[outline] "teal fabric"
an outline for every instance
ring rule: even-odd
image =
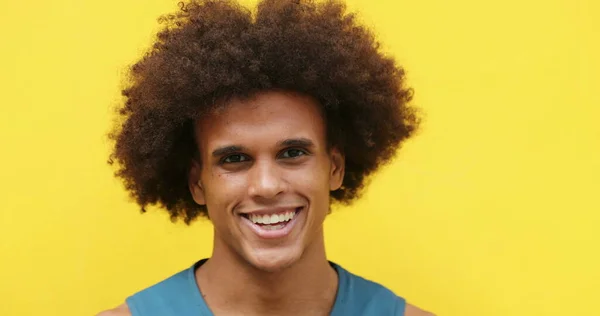
[[[197,285],[195,278],[195,271],[206,259],[198,262],[191,267],[174,275],[159,283],[128,297],[126,301],[133,316],[209,316],[213,315],[206,304]],[[347,271],[335,263],[331,263],[337,272],[339,278],[338,291],[332,311],[330,316],[351,316],[355,315],[368,316],[381,316],[385,315],[398,316],[404,316],[405,300],[379,284],[366,280]]]

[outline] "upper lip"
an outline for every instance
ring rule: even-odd
[[[240,212],[240,214],[245,215],[255,214],[256,215],[269,215],[281,213],[288,211],[295,211],[304,206],[286,206],[284,207],[280,207],[264,208],[252,210],[253,211]]]

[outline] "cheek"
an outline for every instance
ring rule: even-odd
[[[328,171],[319,164],[314,164],[301,170],[297,170],[288,176],[288,182],[296,189],[309,195],[313,200],[325,198],[328,202],[329,180]]]
[[[218,217],[226,213],[227,210],[241,198],[244,192],[245,184],[245,180],[241,175],[222,173],[211,173],[209,177],[204,181],[205,187],[206,202],[211,218]]]

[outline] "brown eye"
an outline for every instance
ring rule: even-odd
[[[238,163],[248,161],[249,159],[246,155],[238,154],[233,154],[235,155],[230,155],[226,157],[222,160],[222,163]]]
[[[282,153],[282,157],[285,158],[294,158],[307,154],[306,151],[305,151],[301,149],[288,149]]]

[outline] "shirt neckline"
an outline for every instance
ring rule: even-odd
[[[197,303],[195,303],[201,310],[203,314],[209,315],[213,315],[205,301],[201,293],[199,286],[196,281],[195,271],[209,259],[205,258],[198,261],[188,269],[187,276],[191,288],[191,292]],[[338,285],[334,302],[330,315],[336,315],[340,313],[344,302],[344,298],[346,294],[347,274],[343,268],[334,262],[328,261],[330,265],[334,268],[338,276]]]

